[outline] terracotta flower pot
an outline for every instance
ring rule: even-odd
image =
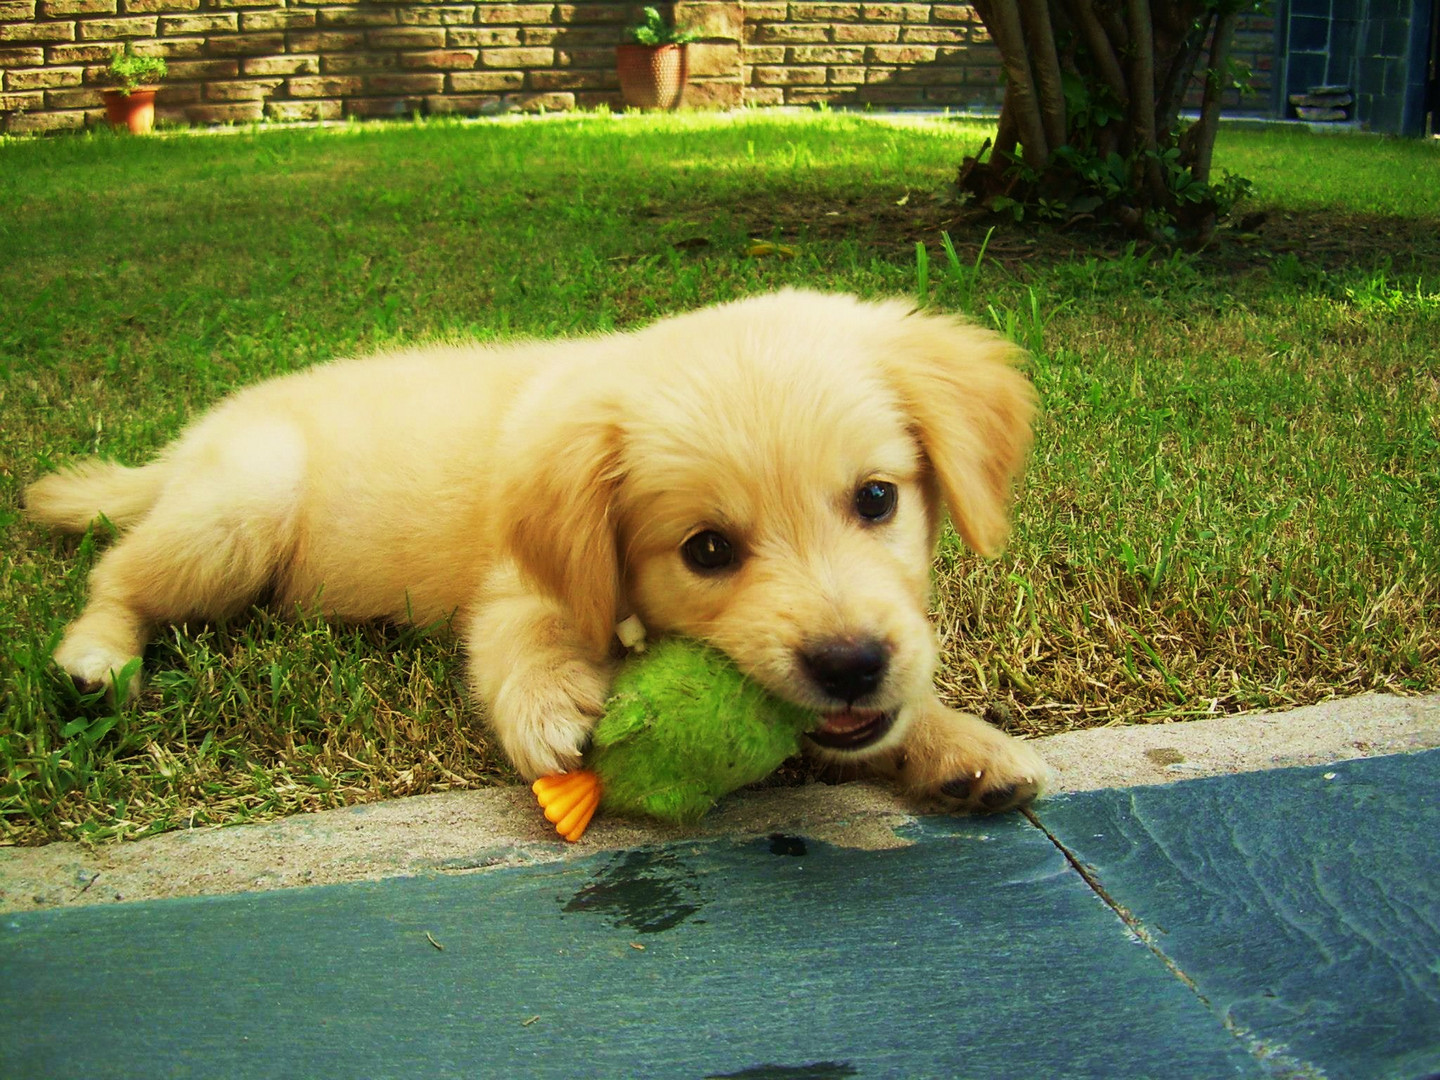
[[[146,134],[152,130],[154,119],[154,103],[156,87],[140,87],[133,90],[127,95],[118,90],[103,91],[108,121],[113,129],[124,127],[134,134]]]
[[[686,44],[669,44],[650,46],[635,44],[617,45],[617,67],[622,96],[626,105],[644,109],[676,109],[680,103],[688,77],[688,53]]]

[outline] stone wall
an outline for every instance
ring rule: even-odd
[[[392,0],[0,0],[0,130],[13,133],[81,128],[102,121],[101,74],[112,53],[128,43],[137,53],[165,56],[171,68],[156,103],[161,121],[201,124],[458,113],[475,114],[620,106],[613,50],[643,5],[627,3],[531,3]],[[679,23],[699,29],[701,41],[692,47],[687,105],[718,106],[830,103],[850,106],[995,108],[1001,95],[999,58],[972,7],[955,3],[788,2],[681,2],[670,5]],[[1262,26],[1250,42],[1261,53],[1267,40]]]

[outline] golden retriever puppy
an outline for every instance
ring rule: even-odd
[[[868,762],[910,791],[962,809],[998,809],[1034,798],[1046,769],[1034,750],[979,720],[941,706],[931,687],[937,652],[926,614],[933,548],[946,506],[961,537],[980,553],[994,552],[1006,537],[1011,484],[1028,450],[1034,395],[1003,338],[957,319],[916,313],[905,304],[789,290],[669,318],[640,331],[565,342],[435,346],[318,366],[237,392],[201,418],[144,468],[91,461],[39,480],[26,493],[31,516],[61,529],[82,530],[102,512],[122,533],[93,569],[87,608],[67,630],[54,659],[82,685],[108,684],[162,624],[233,617],[261,598],[345,619],[452,620],[467,648],[469,678],[507,755],[526,778],[576,767],[608,691],[617,621],[636,615],[651,634],[682,633],[711,642],[771,691],[819,711],[823,721],[809,739],[829,758]]]

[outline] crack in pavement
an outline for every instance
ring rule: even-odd
[[[1024,807],[1021,812],[1031,824],[1042,832],[1059,851],[1087,885],[1122,921],[1134,936],[1146,946],[1164,965],[1170,973],[1188,987],[1208,1009],[1211,1005],[1196,984],[1161,948],[1142,921],[1108,892],[1092,869],[1082,862],[1038,817],[1030,807]]]
[[[1284,1053],[1282,1048],[1266,1042],[1240,1026],[1228,1012],[1217,1009],[1180,965],[1164,951],[1143,921],[1109,892],[1093,869],[1086,864],[1051,830],[1045,825],[1030,807],[1023,807],[1019,812],[1051,842],[1091,890],[1123,923],[1133,936],[1145,946],[1162,964],[1170,974],[1187,987],[1230,1035],[1240,1041],[1250,1055],[1268,1072],[1279,1080],[1325,1080],[1325,1072],[1310,1063],[1295,1059]]]

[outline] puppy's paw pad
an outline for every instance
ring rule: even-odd
[[[951,809],[957,812],[987,814],[1015,809],[1032,803],[1042,790],[1042,778],[1038,776],[1026,776],[1012,779],[989,773],[984,770],[970,770],[960,776],[938,785],[935,794]]]
[[[941,784],[938,791],[941,796],[964,802],[970,800],[974,786],[979,778],[966,775],[951,780]]]
[[[931,775],[930,793],[953,811],[983,814],[1002,812],[1027,805],[1038,797],[1050,778],[1049,770],[1041,756],[1031,747],[1022,741],[986,732],[984,741],[955,749]]]
[[[993,788],[983,794],[980,799],[980,806],[984,812],[996,812],[1033,801],[1038,793],[1038,788],[1034,785],[1019,784],[1002,786]]]

